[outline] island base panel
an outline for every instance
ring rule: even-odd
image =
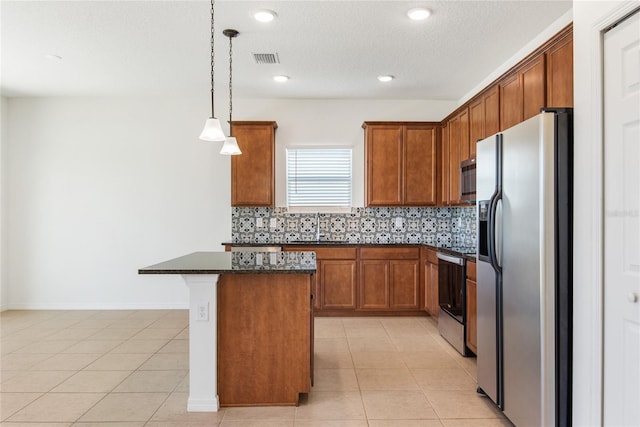
[[[311,380],[311,332],[312,324],[310,275],[298,274],[223,274],[218,283],[218,393],[221,406],[245,406],[298,405],[299,393],[309,393]]]

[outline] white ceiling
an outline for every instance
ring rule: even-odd
[[[228,75],[228,39],[220,34],[224,28],[234,28],[241,33],[233,42],[233,81],[234,97],[311,98],[439,99],[458,100],[543,30],[571,8],[571,1],[403,1],[281,0],[259,1],[217,0],[216,5],[216,90],[226,92]],[[1,89],[4,96],[30,96],[195,95],[210,91],[210,1],[166,1],[158,0],[136,1],[1,1]],[[426,6],[432,10],[432,16],[424,22],[412,22],[406,16],[406,10],[417,6]],[[267,8],[277,12],[277,19],[269,24],[256,22],[252,16],[254,11]],[[280,64],[259,65],[254,62],[252,53],[278,53]],[[375,77],[381,74],[392,74],[397,78],[389,84],[380,84]],[[284,84],[272,82],[274,74],[288,74],[291,80]],[[61,62],[43,58],[47,53],[62,56]]]

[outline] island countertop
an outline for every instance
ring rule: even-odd
[[[139,269],[138,274],[266,274],[312,274],[316,272],[316,258],[314,252],[196,252]]]

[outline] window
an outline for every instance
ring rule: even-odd
[[[287,176],[287,205],[300,207],[311,206],[321,206],[350,207],[352,199],[352,148],[288,148],[286,152]]]

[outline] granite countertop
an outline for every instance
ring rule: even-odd
[[[314,252],[195,252],[191,254],[139,269],[138,274],[277,274],[312,274],[316,272],[316,260]]]
[[[440,247],[423,243],[414,243],[410,242],[402,243],[363,243],[346,241],[324,240],[318,241],[301,241],[279,242],[224,242],[221,244],[226,246],[247,247],[263,247],[302,246],[364,246],[422,246],[434,250],[440,251],[454,255],[462,256],[469,261],[476,262],[476,253],[475,248],[455,247]]]

